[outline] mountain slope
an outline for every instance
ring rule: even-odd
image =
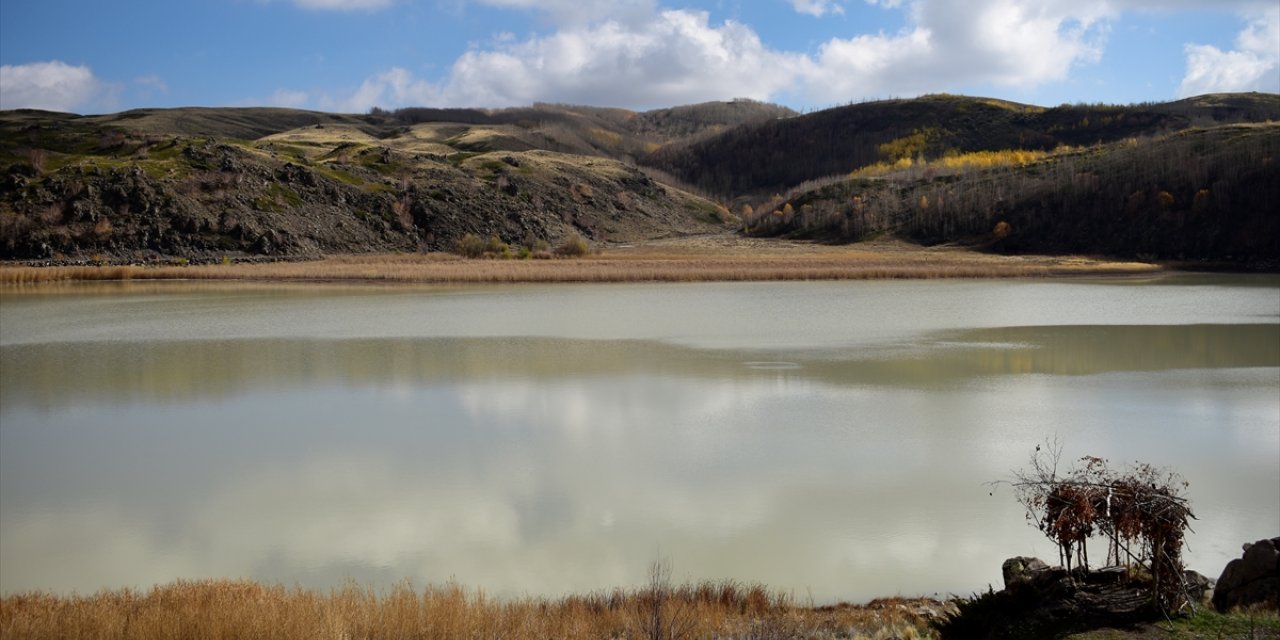
[[[972,151],[1018,149],[1049,150],[1062,145],[1086,145],[1172,132],[1194,126],[1280,119],[1280,96],[1273,94],[1236,94],[1200,97],[1167,104],[1126,106],[1066,105],[1050,109],[990,99],[946,95],[858,104],[790,118],[747,124],[687,145],[668,145],[643,161],[679,178],[683,182],[723,198],[780,191],[814,179],[846,174],[860,167],[887,160],[929,158]]]
[[[609,159],[556,153],[534,149],[481,153],[445,132],[402,131],[386,143],[375,136],[386,131],[342,115],[250,141],[159,133],[166,127],[197,131],[262,131],[315,120],[315,114],[202,110],[164,113],[146,133],[120,127],[118,118],[79,118],[29,112],[0,114],[0,258],[112,257],[132,260],[157,255],[211,260],[230,253],[287,256],[342,252],[448,249],[464,234],[493,235],[509,243],[532,245],[578,233],[596,241],[626,241],[719,229],[728,216],[718,205],[657,183],[634,167]]]
[[[785,235],[847,241],[889,233],[926,243],[963,242],[1011,253],[1078,253],[1241,264],[1273,269],[1280,265],[1280,124],[1268,123],[1195,128],[1166,135],[1030,157],[1013,154],[974,154],[882,172],[872,172],[793,192],[786,198],[760,200],[744,223],[753,234],[766,236]]]
[[[33,111],[0,112],[0,258],[180,256],[205,260],[225,254],[308,255],[330,252],[448,249],[464,234],[494,235],[508,243],[539,244],[579,233],[600,243],[716,230],[736,221],[724,207],[689,192],[715,193],[720,201],[752,205],[746,228],[759,235],[798,234],[845,241],[890,232],[928,242],[974,240],[1006,251],[1073,251],[1195,259],[1272,261],[1275,221],[1265,213],[1277,205],[1274,127],[1221,124],[1280,120],[1280,95],[1226,94],[1137,106],[1067,105],[1050,109],[998,100],[945,95],[853,105],[800,116],[782,107],[747,100],[707,103],[645,112],[548,104],[509,109],[406,109],[350,115],[283,109],[142,109],[93,117]],[[989,237],[998,221],[1008,226],[998,239]]]

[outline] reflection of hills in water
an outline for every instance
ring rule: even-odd
[[[1280,367],[1280,325],[1109,325],[1017,327],[966,330],[937,335],[910,357],[892,357],[872,365],[873,370],[882,367],[876,377],[906,385],[953,383],[969,377],[1008,374],[1087,375],[1115,372],[1262,367]]]
[[[926,387],[954,385],[976,377],[1007,374],[1089,375],[1109,372],[1262,367],[1280,367],[1280,324],[1237,325],[1045,326],[966,330],[936,334],[914,344],[831,351],[780,352],[695,349],[648,341],[597,341],[541,338],[285,340],[65,343],[6,346],[0,349],[0,400],[5,406],[28,405],[54,407],[81,399],[150,400],[176,401],[329,384],[361,386],[449,383],[498,379],[559,379],[641,374],[645,375],[746,380],[789,376],[835,385]]]

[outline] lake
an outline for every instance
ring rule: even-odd
[[[1149,279],[376,287],[135,283],[10,290],[0,295],[0,592],[40,589],[83,592],[191,578],[242,577],[325,589],[351,579],[380,586],[456,581],[498,595],[554,595],[641,584],[653,559],[669,558],[675,578],[757,581],[819,603],[894,595],[967,594],[1001,584],[1000,562],[1011,555],[1035,555],[1056,563],[1056,549],[1028,524],[1010,489],[988,485],[1025,466],[1035,446],[1057,438],[1070,460],[1087,455],[1166,466],[1187,478],[1196,520],[1186,556],[1189,567],[1215,577],[1246,541],[1280,535],[1280,279],[1269,276],[1168,275]]]

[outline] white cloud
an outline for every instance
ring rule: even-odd
[[[154,91],[163,94],[167,94],[169,90],[167,83],[158,75],[152,74],[135,78],[133,83],[150,91]]]
[[[441,104],[438,90],[431,84],[423,80],[416,79],[413,74],[402,68],[395,67],[366,79],[352,95],[343,99],[322,98],[322,107],[350,113],[366,112],[373,107],[393,108],[409,106],[427,106]]]
[[[839,0],[790,0],[793,7],[797,12],[812,15],[816,17],[820,17],[828,13],[839,14],[845,13]]]
[[[1179,95],[1183,97],[1218,92],[1259,91],[1280,92],[1280,7],[1272,6],[1252,14],[1245,29],[1238,34],[1234,50],[1223,51],[1211,45],[1189,44],[1186,47],[1187,71],[1179,87]]]
[[[308,92],[284,89],[279,89],[266,99],[265,103],[267,106],[297,108],[305,106],[309,101],[309,97]]]
[[[949,75],[976,77],[979,81],[1010,85],[1032,85],[1064,79],[1073,64],[1080,62],[1095,62],[1101,57],[1101,32],[1094,28],[1110,11],[1099,2],[1065,2],[1053,0],[1031,3],[1018,0],[983,0],[969,3],[934,2],[922,3],[918,13],[921,27],[934,33],[940,55],[934,62]]]
[[[1074,65],[1098,60],[1104,33],[1098,23],[1112,11],[1100,0],[1080,2],[1053,0],[1033,4],[1011,0],[981,0],[963,4],[926,0],[908,4],[909,27],[897,34],[870,34],[829,40],[813,55],[767,49],[750,27],[729,20],[721,25],[709,24],[707,13],[685,10],[655,12],[646,19],[572,26],[546,36],[469,52],[457,61],[439,98],[452,104],[518,104],[546,100],[631,106],[668,105],[741,96],[766,99],[787,91],[819,103],[893,94],[913,94],[987,84],[1027,87],[1064,79]],[[795,9],[819,15],[840,7],[834,0],[792,0]],[[532,0],[481,0],[501,6],[534,6]],[[554,12],[566,2],[558,0],[537,5]],[[900,7],[900,0],[877,0],[885,8]],[[580,16],[592,15],[593,2],[584,2]]]
[[[789,85],[798,69],[802,57],[767,50],[750,27],[731,21],[711,26],[706,12],[682,10],[663,11],[641,24],[629,25],[611,21],[596,25],[565,29],[546,37],[537,37],[491,51],[472,51],[454,65],[446,92],[450,99],[460,98],[478,103],[521,103],[545,99],[593,103],[611,102],[626,105],[670,105],[736,96],[764,99]]]
[[[849,100],[867,96],[908,95],[988,84],[1027,88],[1065,79],[1074,65],[1098,61],[1105,35],[1103,21],[1112,11],[1102,2],[1064,2],[1057,0],[1033,3],[1010,0],[980,0],[964,3],[918,0],[907,7],[909,26],[898,34],[866,34],[847,39],[835,38],[821,45],[804,81],[803,92],[812,100],[823,102]],[[901,6],[900,0],[867,0],[871,3],[890,8]]]
[[[101,97],[108,87],[98,80],[87,66],[71,66],[58,60],[20,65],[0,65],[0,109],[34,108],[55,111],[70,111],[87,106]]]
[[[132,86],[131,99],[146,102],[153,102],[157,96],[167,95],[169,92],[169,88],[166,82],[158,75],[153,74],[134,78],[132,82]]]
[[[1112,22],[1125,12],[1186,9],[1188,0],[974,0],[962,3],[939,0],[863,0],[886,10],[903,12],[907,26],[894,33],[869,33],[827,40],[809,54],[768,48],[750,26],[731,20],[714,24],[706,11],[658,9],[656,0],[468,0],[478,5],[543,12],[557,25],[550,32],[521,38],[505,33],[459,57],[441,80],[432,82],[398,66],[371,76],[349,96],[319,102],[328,107],[361,112],[373,106],[506,106],[548,101],[642,108],[741,97],[769,100],[785,95],[815,104],[996,86],[1025,89],[1068,80],[1076,68],[1100,61]],[[1211,90],[1276,89],[1277,8],[1261,10],[1255,0],[1228,0],[1223,10],[1253,11],[1254,19],[1237,39],[1237,49],[1227,52],[1199,45],[1188,48],[1188,74],[1183,93]],[[788,0],[795,10],[820,16],[842,9],[845,0]]]
[[[665,106],[733,97],[767,98],[789,86],[805,61],[801,55],[779,53],[766,49],[752,29],[733,21],[712,25],[706,12],[675,10],[656,13],[647,20],[628,25],[614,20],[566,27],[548,36],[536,36],[519,42],[504,38],[490,48],[468,52],[456,61],[446,79],[437,85],[417,78],[404,68],[393,68],[369,78],[348,98],[339,102],[348,111],[363,111],[372,106],[392,107],[411,105],[508,106],[544,101],[635,106]]]

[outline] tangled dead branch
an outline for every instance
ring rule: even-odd
[[[1062,564],[1070,572],[1073,566],[1088,570],[1088,541],[1098,535],[1106,542],[1108,564],[1146,573],[1151,578],[1152,595],[1164,610],[1173,610],[1185,604],[1184,568],[1182,562],[1182,548],[1189,521],[1195,518],[1183,493],[1189,484],[1175,473],[1139,461],[1120,470],[1112,470],[1105,459],[1089,456],[1081,458],[1078,465],[1060,473],[1061,445],[1055,442],[1037,448],[1031,457],[1029,468],[1016,471],[1011,484],[1018,500],[1025,507],[1027,519],[1058,546]]]

